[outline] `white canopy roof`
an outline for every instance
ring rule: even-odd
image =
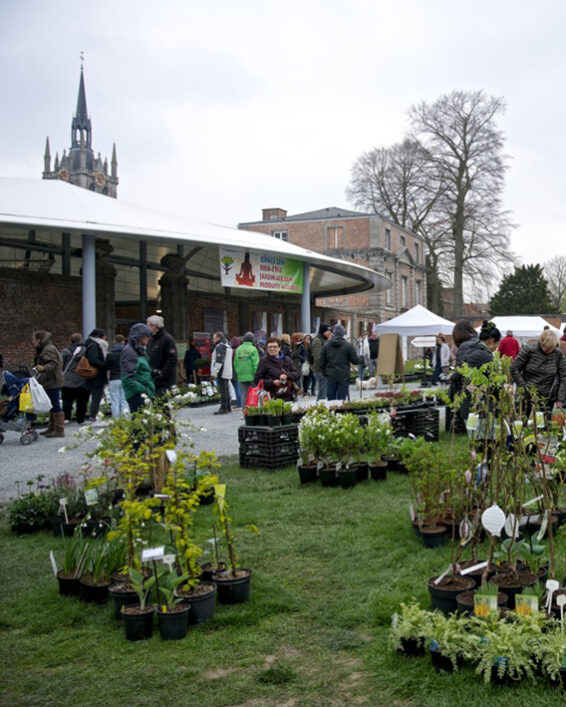
[[[169,248],[181,244],[191,247],[194,253],[190,264],[194,271],[206,273],[209,279],[219,273],[218,247],[226,247],[295,258],[311,265],[310,286],[312,294],[320,295],[359,292],[374,288],[381,292],[391,285],[389,279],[373,270],[347,261],[327,256],[266,235],[245,230],[205,223],[200,223],[150,210],[56,180],[26,179],[0,177],[0,231],[9,229],[9,237],[14,238],[14,228],[60,231],[78,235],[86,233],[106,238],[116,237],[132,241],[146,240]]]
[[[539,316],[499,316],[494,317],[490,320],[494,323],[499,330],[502,336],[505,336],[507,331],[511,330],[516,337],[538,337],[543,331],[545,326],[549,326],[552,331],[559,334],[559,330],[553,326],[543,318]]]
[[[421,305],[417,305],[404,313],[386,322],[377,325],[376,329],[379,334],[396,333],[403,336],[412,336],[435,335],[441,333],[450,334],[454,326],[453,322],[445,319],[433,313]]]

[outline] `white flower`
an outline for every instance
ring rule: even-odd
[[[65,453],[66,449],[66,447],[65,446],[58,448],[58,453],[61,454]]]

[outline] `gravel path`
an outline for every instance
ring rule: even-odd
[[[46,484],[52,478],[66,471],[74,475],[78,474],[83,463],[87,460],[86,453],[92,451],[96,445],[95,440],[89,440],[74,449],[68,449],[63,453],[59,453],[60,448],[75,444],[76,440],[72,434],[79,429],[75,423],[66,426],[66,439],[41,437],[35,442],[26,446],[19,445],[19,433],[9,431],[5,433],[5,440],[0,446],[0,501],[15,497],[18,493],[18,483],[22,492],[27,490],[26,481],[35,481],[38,475],[44,475]],[[203,450],[216,452],[219,457],[233,456],[238,454],[238,427],[244,424],[242,412],[234,411],[228,415],[214,415],[217,405],[208,405],[203,407],[185,408],[179,411],[177,415],[178,419],[192,424],[194,429],[186,431],[194,443],[193,449],[197,453]],[[361,396],[358,389],[351,385],[350,398],[355,401]],[[369,397],[370,393],[364,390],[364,397]]]

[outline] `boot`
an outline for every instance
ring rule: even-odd
[[[55,413],[51,412],[49,414],[49,420],[47,429],[40,432],[39,434],[44,436],[51,435],[54,429],[54,422],[53,418],[54,414]]]
[[[63,412],[57,412],[53,414],[53,429],[51,432],[47,432],[44,436],[49,438],[56,437],[65,437],[65,421]]]

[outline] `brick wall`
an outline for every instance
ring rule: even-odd
[[[32,332],[37,329],[44,329],[52,332],[52,339],[57,348],[61,349],[68,345],[70,334],[82,331],[82,298],[80,278],[16,269],[0,268],[0,352],[3,356],[5,369],[32,364],[34,350],[31,341]]]

